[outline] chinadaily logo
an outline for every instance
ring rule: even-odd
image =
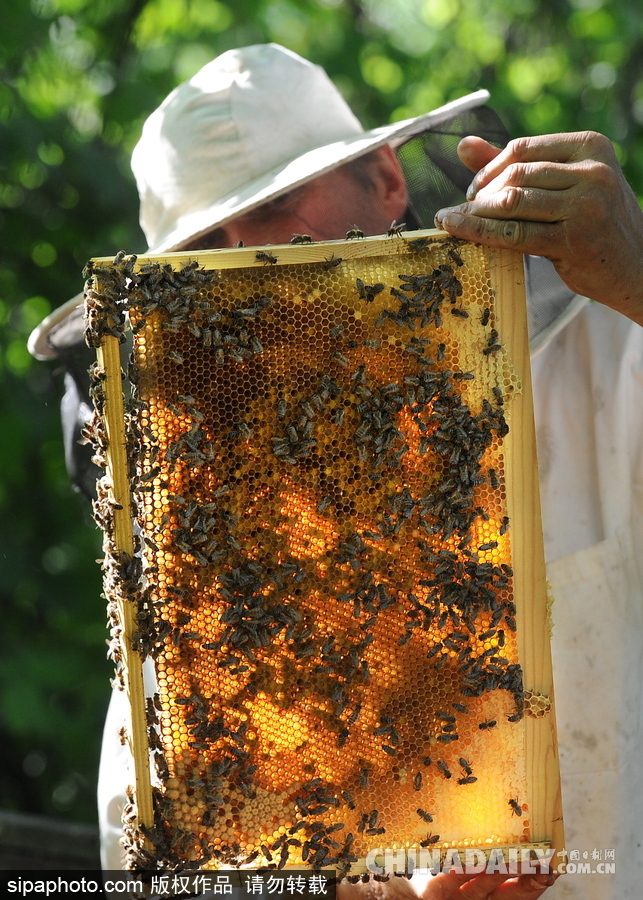
[[[449,849],[444,852],[434,848],[417,850],[401,848],[375,848],[369,852],[366,858],[367,869],[374,875],[386,875],[418,872],[435,874],[453,872],[460,874],[496,874],[509,875],[540,874],[554,872],[572,874],[614,874],[616,869],[614,849],[570,850],[557,851],[550,848],[513,848],[484,850],[476,848]]]

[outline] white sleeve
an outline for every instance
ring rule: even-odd
[[[101,852],[101,862],[104,870],[124,870],[124,852],[121,844],[122,830],[122,812],[126,799],[125,791],[127,786],[132,783],[131,766],[131,756],[128,745],[121,743],[119,735],[120,729],[124,728],[128,719],[127,698],[124,691],[113,689],[104,728],[99,769],[97,797]]]

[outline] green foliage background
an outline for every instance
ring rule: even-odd
[[[231,47],[276,40],[326,67],[367,128],[417,114],[481,86],[491,90],[492,102],[513,134],[594,129],[611,136],[633,188],[643,193],[643,10],[638,0],[12,0],[4,1],[0,45],[0,517],[0,590],[2,642],[0,657],[0,807],[95,821],[95,783],[101,727],[109,692],[110,666],[105,658],[105,632],[99,568],[100,542],[86,502],[72,492],[64,468],[58,412],[62,378],[55,365],[32,361],[24,347],[29,332],[45,314],[82,289],[81,268],[90,256],[146,249],[137,221],[137,199],[128,159],[145,117],[174,86],[214,56]]]

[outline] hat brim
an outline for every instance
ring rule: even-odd
[[[29,353],[38,360],[48,360],[57,358],[59,354],[58,350],[49,343],[49,336],[53,330],[65,320],[72,312],[83,304],[84,293],[79,293],[49,314],[31,333],[28,339],[27,346]]]
[[[450,102],[439,108],[423,115],[351,136],[345,139],[315,148],[245,184],[242,190],[237,190],[226,197],[220,198],[211,206],[180,217],[173,231],[160,243],[146,252],[153,254],[182,249],[185,244],[239,216],[248,212],[338,167],[385,145],[397,146],[417,134],[433,129],[454,116],[486,103],[490,96],[488,91],[480,90]]]
[[[336,142],[315,148],[247,183],[243,188],[219,200],[211,206],[182,217],[177,221],[175,229],[164,241],[147,251],[150,255],[179,250],[187,243],[239,216],[256,208],[335,169],[387,144],[396,147],[418,134],[438,127],[442,123],[461,113],[485,104],[491,96],[487,90],[482,89],[452,101],[426,114],[358,134]],[[42,360],[54,359],[59,355],[48,339],[51,332],[82,303],[83,294],[79,294],[54,311],[41,322],[31,334],[28,341],[29,352],[36,358]]]

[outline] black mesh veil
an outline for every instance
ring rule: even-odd
[[[488,107],[482,106],[457,115],[433,130],[417,135],[397,149],[397,155],[403,169],[409,193],[409,213],[406,226],[421,228],[432,228],[435,213],[442,207],[449,206],[462,202],[474,174],[458,159],[457,147],[460,140],[466,135],[476,135],[499,147],[505,146],[509,139],[509,135],[496,113]]]
[[[95,350],[88,347],[84,338],[84,310],[78,307],[48,334],[48,343],[56,352],[58,361],[65,370],[65,392],[61,401],[61,415],[66,467],[74,488],[93,500],[96,495],[96,481],[103,473],[92,461],[93,449],[82,437],[81,432],[92,416],[93,406],[90,397],[90,381],[88,369],[97,356]]]

